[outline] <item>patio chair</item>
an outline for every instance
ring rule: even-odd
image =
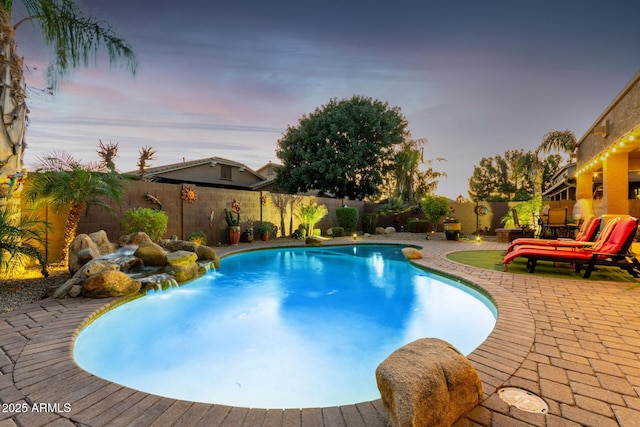
[[[584,265],[585,270],[583,278],[589,278],[595,267],[599,265],[614,266],[625,270],[635,278],[640,277],[640,263],[629,250],[634,239],[638,225],[638,219],[631,217],[624,219],[611,220],[606,227],[610,232],[606,239],[599,239],[591,248],[547,247],[525,247],[510,252],[504,257],[503,262],[506,271],[507,265],[514,259],[518,257],[527,257],[527,267],[530,273],[534,273],[538,261],[566,262],[572,264],[578,273]]]
[[[514,223],[514,227],[522,230],[522,237],[524,238],[526,235],[526,231],[530,228],[529,224],[522,224],[520,223],[517,211],[514,207],[513,209],[512,207],[511,212]]]
[[[511,252],[517,248],[525,245],[530,246],[543,246],[556,247],[561,246],[576,247],[593,245],[599,230],[601,223],[601,219],[592,216],[583,222],[579,231],[574,239],[560,238],[554,240],[527,238],[520,238],[513,241],[507,250],[507,252]]]
[[[567,207],[563,208],[551,208],[548,210],[548,214],[545,221],[542,223],[541,237],[544,237],[550,231],[552,238],[557,238],[559,232],[566,232],[567,228]]]

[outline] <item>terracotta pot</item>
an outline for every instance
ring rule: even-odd
[[[240,226],[229,226],[229,240],[231,245],[233,246],[237,246],[240,240],[241,235]]]
[[[262,241],[266,242],[268,241],[269,233],[262,233],[261,238]]]

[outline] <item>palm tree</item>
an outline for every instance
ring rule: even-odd
[[[419,139],[415,140],[407,136],[396,148],[391,168],[386,177],[386,188],[383,188],[382,196],[397,197],[409,203],[414,203],[427,194],[433,193],[437,187],[439,178],[446,177],[446,173],[438,172],[433,169],[433,161],[443,161],[446,159],[438,158],[424,161],[424,146],[427,141],[426,139]],[[419,171],[419,166],[426,163],[427,169],[423,171]]]
[[[41,271],[44,277],[48,277],[47,262],[39,248],[45,247],[42,230],[48,226],[46,222],[34,219],[30,216],[26,215],[18,215],[15,210],[9,207],[1,207],[0,212],[0,272],[8,275],[21,273],[21,268],[25,263],[25,258],[30,258],[35,259],[41,264]]]
[[[328,211],[325,205],[318,205],[315,201],[311,200],[308,204],[301,203],[296,214],[297,217],[300,221],[305,227],[307,236],[312,236],[315,225],[327,215]]]
[[[548,132],[543,136],[541,144],[535,151],[534,161],[535,177],[535,197],[541,206],[543,186],[544,165],[543,162],[540,158],[540,153],[548,153],[551,151],[558,151],[570,154],[574,152],[577,146],[577,140],[574,132],[569,130],[565,130],[561,131],[552,131]]]
[[[26,95],[24,77],[24,66],[21,57],[16,53],[15,32],[24,23],[30,22],[40,29],[45,42],[49,46],[51,54],[48,70],[48,91],[52,92],[57,87],[57,83],[74,69],[88,65],[101,48],[105,49],[112,64],[123,63],[135,74],[138,64],[135,54],[127,42],[116,35],[106,23],[83,15],[73,0],[21,0],[27,15],[14,24],[12,14],[15,2],[11,0],[0,0],[0,100],[0,114],[4,123],[0,132],[0,208],[10,203],[19,210],[21,185],[18,181],[25,173],[23,162],[24,137],[27,117]]]
[[[40,167],[36,172],[29,175],[25,191],[25,199],[36,206],[44,204],[51,207],[56,213],[68,213],[64,231],[64,244],[62,254],[62,266],[68,266],[68,252],[70,244],[76,236],[76,232],[81,215],[89,208],[96,206],[110,210],[111,206],[108,201],[120,202],[123,198],[124,188],[124,180],[118,173],[110,172],[96,164],[80,162],[67,153],[54,153],[53,155],[40,160]]]

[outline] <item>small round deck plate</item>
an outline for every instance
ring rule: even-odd
[[[548,413],[549,408],[547,404],[543,399],[528,391],[514,387],[505,387],[498,390],[499,397],[508,404],[526,412],[537,413]]]

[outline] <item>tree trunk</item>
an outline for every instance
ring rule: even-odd
[[[26,120],[25,88],[23,76],[23,66],[22,59],[16,55],[14,30],[11,24],[10,15],[0,8],[0,113],[3,123],[0,130],[0,209],[6,208],[15,213],[17,223],[21,217],[20,194],[23,185],[22,181],[27,172],[23,167],[23,142]],[[1,258],[7,254],[0,254]]]
[[[68,267],[69,265],[68,258],[70,245],[75,238],[79,222],[82,214],[86,208],[84,205],[77,205],[73,204],[69,212],[64,231],[64,242],[62,250],[62,259],[61,263],[62,267]]]
[[[534,187],[534,198],[538,201],[541,206],[542,204],[543,182],[544,176],[543,178],[544,170],[542,164],[540,164],[535,168]]]
[[[26,121],[25,85],[23,77],[23,66],[22,59],[16,55],[14,30],[11,24],[9,15],[5,12],[0,10],[0,71],[0,112],[4,125],[0,130],[0,208],[11,204],[20,212],[20,193],[22,189],[22,181],[26,172],[23,168],[23,146]]]

